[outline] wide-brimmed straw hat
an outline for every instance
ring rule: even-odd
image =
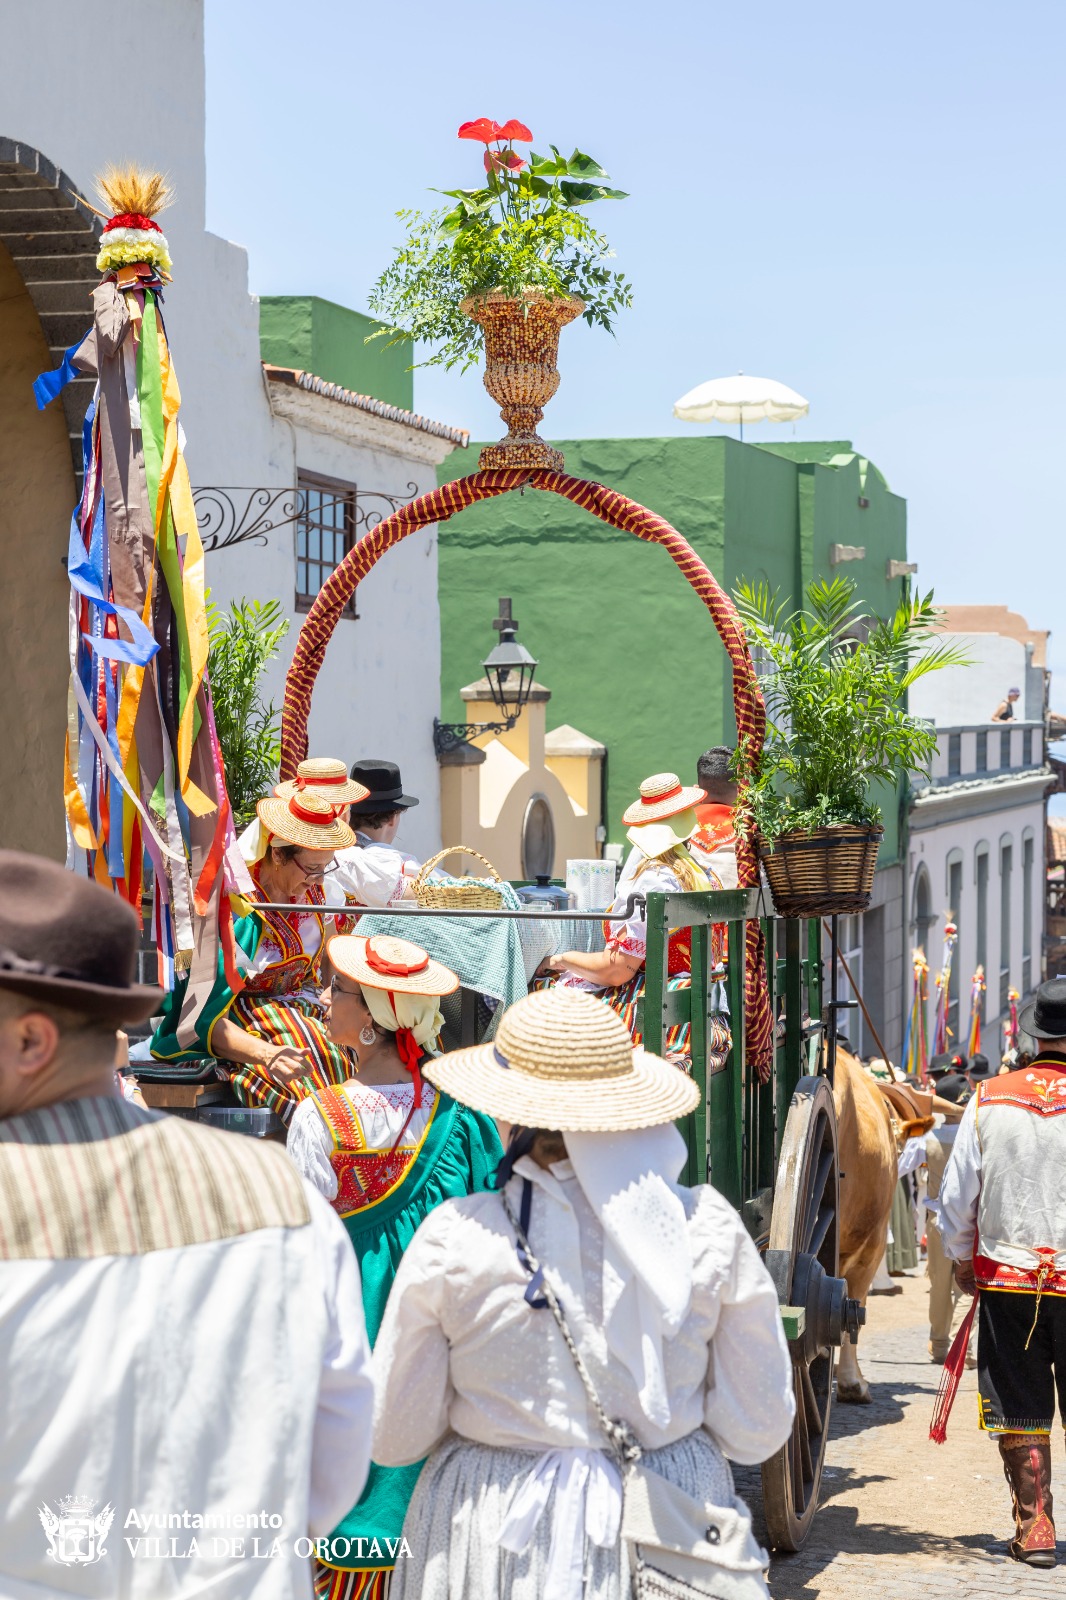
[[[287,843],[311,850],[334,851],[355,844],[355,833],[336,813],[334,805],[319,794],[304,791],[291,795],[288,799],[268,798],[258,801],[256,809],[260,821],[269,834]]]
[[[626,826],[642,826],[660,821],[691,809],[705,798],[704,790],[696,786],[683,786],[675,773],[660,773],[645,779],[640,785],[640,798],[628,807],[623,814],[622,821]]]
[[[337,935],[328,942],[327,954],[335,970],[364,986],[404,994],[438,996],[453,993],[459,986],[459,977],[450,969],[429,957],[426,951],[413,942],[392,936],[373,936]]]
[[[273,792],[276,798],[287,800],[297,793],[318,793],[333,805],[339,807],[362,801],[369,793],[367,787],[351,778],[343,761],[333,758],[311,758],[298,763],[296,780],[287,780],[276,785]]]
[[[622,1131],[661,1125],[695,1109],[701,1099],[698,1085],[679,1068],[642,1049],[635,1049],[627,1027],[603,1000],[578,990],[558,986],[520,999],[505,1012],[494,1041],[452,1052],[424,1063],[424,1077],[459,1102],[512,1124],[568,1132]]]
[[[160,1007],[164,996],[158,988],[134,983],[139,933],[137,918],[126,902],[96,883],[38,856],[0,849],[0,990],[67,1007],[75,1013],[115,1025],[143,1020]]]

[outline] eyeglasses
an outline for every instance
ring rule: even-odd
[[[307,866],[293,855],[292,861],[305,879],[323,878],[336,872],[340,869],[340,864],[334,861],[321,868],[317,865]]]
[[[358,990],[341,987],[336,976],[334,976],[330,984],[330,994],[331,1000],[338,993],[350,996],[355,996],[358,992]]]

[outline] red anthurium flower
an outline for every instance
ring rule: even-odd
[[[516,173],[522,170],[527,163],[514,152],[510,150],[499,152],[486,149],[484,158],[485,172],[502,171]]]
[[[458,132],[458,137],[476,140],[487,144],[496,140],[511,141],[516,139],[531,143],[532,137],[531,131],[523,124],[515,119],[511,119],[502,126],[491,119],[482,117],[474,121],[462,124]]]
[[[457,136],[461,139],[472,139],[488,144],[499,136],[499,129],[497,124],[490,119],[483,117],[474,121],[465,123],[460,126]]]

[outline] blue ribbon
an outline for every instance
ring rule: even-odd
[[[33,388],[38,409],[42,410],[57,397],[69,382],[82,375],[73,365],[73,358],[88,336],[88,332],[73,345],[66,350],[62,361],[58,367],[41,373],[34,381]]]
[[[114,615],[124,622],[132,637],[130,642],[117,638],[105,638],[101,635],[81,635],[89,648],[98,657],[144,667],[158,651],[159,645],[138,614],[130,608],[117,606],[107,599],[102,584],[104,507],[102,493],[97,506],[89,552],[84,547],[77,509],[72,517],[68,556],[68,577],[72,587],[106,615]]]

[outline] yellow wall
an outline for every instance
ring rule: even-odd
[[[69,590],[63,565],[76,487],[63,407],[59,401],[38,413],[31,386],[36,375],[53,364],[34,306],[11,254],[0,245],[0,591],[4,619],[0,631],[0,685],[3,694],[4,733],[0,764],[0,844],[62,859],[65,853],[63,814],[63,748],[68,677],[67,620]],[[86,303],[86,327],[92,308]]]

